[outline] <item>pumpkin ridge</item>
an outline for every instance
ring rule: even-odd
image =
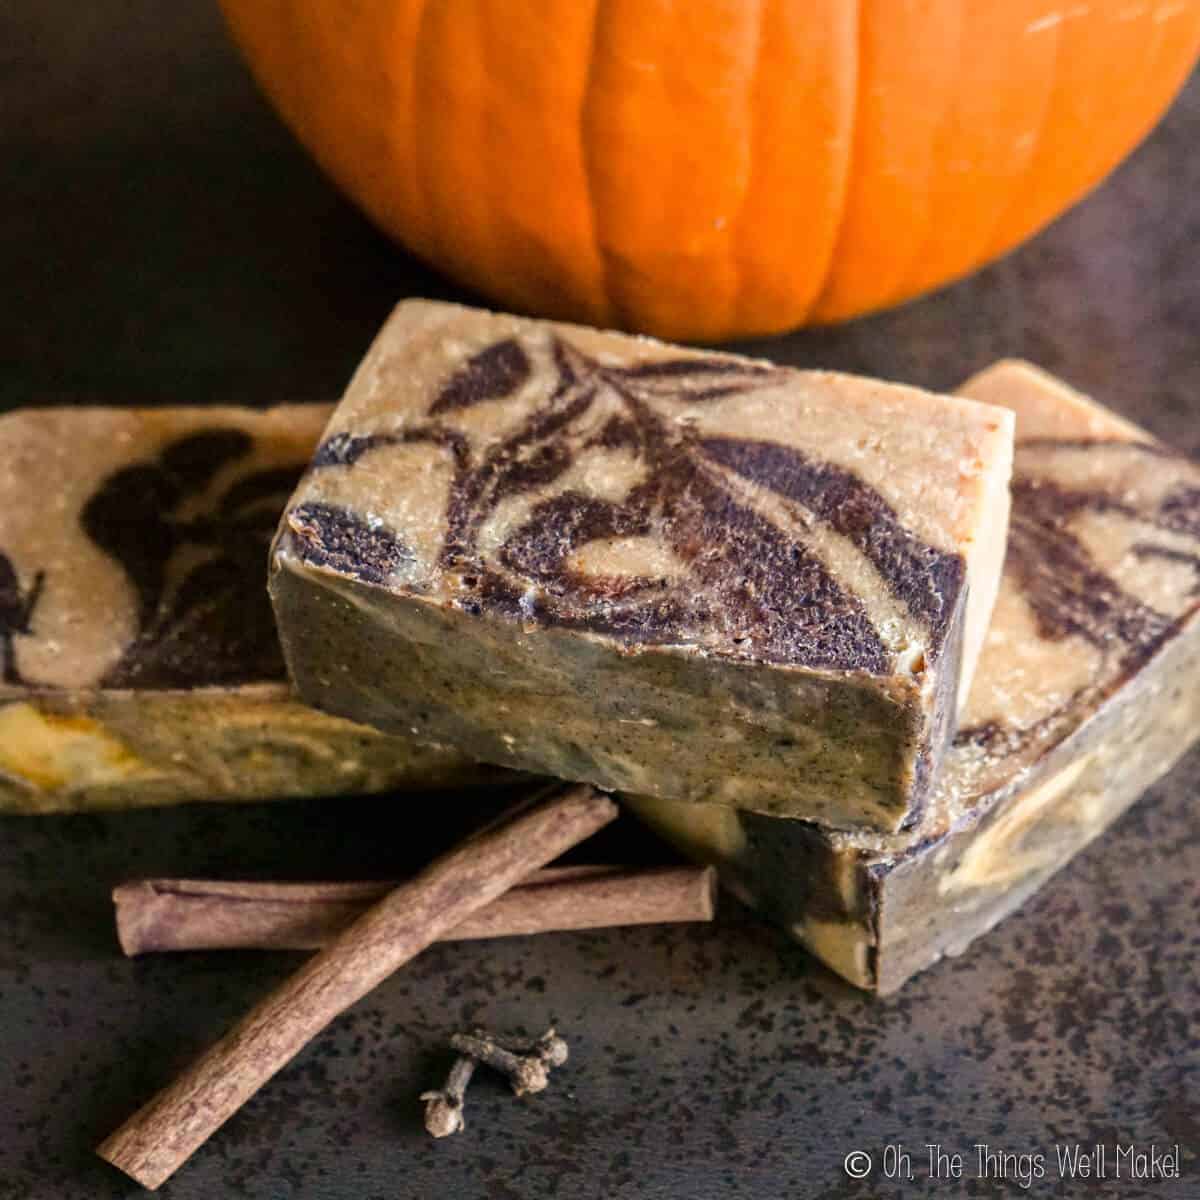
[[[1053,86],[1052,69],[1035,51],[1021,55],[1020,50],[1028,51],[1030,43],[1026,36],[1019,50],[1012,50],[1003,68],[1014,77],[1029,81],[1022,94],[1033,94],[1037,101],[1026,137],[1027,150],[1024,155],[1014,154],[1012,168],[1004,171],[1003,182],[993,185],[997,194],[986,222],[979,225],[974,237],[962,240],[967,252],[958,251],[956,262],[943,260],[931,271],[928,255],[916,257],[901,289],[897,289],[896,302],[902,302],[962,278],[988,261],[997,230],[1012,204],[1016,189],[1030,168],[1040,127],[1044,124]],[[1027,28],[1041,0],[1014,0],[1009,12],[1022,28]],[[938,232],[953,210],[943,209],[940,222],[936,212],[926,240],[926,247],[935,244]],[[983,43],[988,20],[985,14],[978,17],[983,28],[976,27],[965,43],[968,47]],[[1011,124],[1014,113],[1005,112],[1000,127],[1015,129],[1019,127]],[[1001,41],[1011,42],[1011,28],[1000,33]],[[1052,63],[1058,43],[1055,38],[1048,61]],[[991,179],[993,173],[985,171],[985,177]],[[1012,139],[1014,147],[1022,140]],[[1014,57],[1018,64],[1014,70]]]
[[[864,5],[868,0],[853,0],[856,31],[854,61],[855,80],[853,105],[849,123],[845,163],[843,175],[845,181],[839,200],[839,210],[833,235],[830,240],[830,249],[820,286],[813,293],[813,299],[808,306],[804,316],[805,321],[810,320],[813,313],[818,312],[833,284],[837,269],[838,253],[849,214],[851,186],[859,135],[858,127],[864,81],[863,73]]]
[[[771,335],[805,320],[831,259],[846,178],[846,151],[853,98],[853,10],[846,0],[810,0],[801,14],[790,0],[763,0],[750,109],[753,123],[747,139],[749,147],[747,184],[733,229],[731,250],[740,274],[732,327],[743,337]]]
[[[935,210],[936,196],[935,188],[940,167],[938,151],[942,138],[953,119],[961,91],[959,86],[963,76],[964,44],[964,30],[967,19],[962,7],[957,9],[954,67],[942,84],[940,109],[929,138],[929,153],[923,180],[921,215],[915,217],[911,233],[904,239],[912,245],[907,260],[897,271],[894,280],[878,307],[885,308],[900,303],[907,294],[907,281],[920,261],[922,248],[931,235],[939,236]]]
[[[577,122],[581,146],[581,155],[584,172],[584,196],[588,210],[588,218],[596,251],[600,281],[600,292],[606,307],[605,321],[614,328],[629,328],[612,284],[608,255],[602,241],[601,225],[596,192],[595,164],[589,136],[589,113],[595,98],[596,66],[599,32],[602,16],[601,11],[608,0],[597,0],[593,10],[585,76]]]
[[[949,98],[954,40],[950,16],[960,8],[962,0],[925,0],[921,5],[875,0],[863,5],[859,44],[860,70],[854,165],[850,173],[847,214],[835,254],[835,270],[812,313],[817,322],[837,321],[859,311],[873,311],[887,305],[909,262],[912,237],[921,235],[926,217],[936,146],[935,131]],[[952,224],[945,232],[952,238]]]
[[[953,83],[945,89],[945,102],[931,139],[930,163],[925,180],[925,202],[919,231],[914,229],[910,240],[912,248],[907,261],[898,274],[882,305],[889,306],[901,302],[903,298],[911,293],[909,281],[919,267],[927,243],[938,236],[935,208],[936,200],[935,184],[938,171],[937,150],[955,117],[957,98],[960,93],[957,86],[963,78],[965,59],[965,44],[964,27],[969,18],[960,9],[956,49],[957,68],[953,77]]]
[[[771,0],[755,0],[755,53],[744,91],[748,97],[747,112],[750,151],[745,183],[736,214],[731,223],[728,255],[731,261],[734,283],[730,304],[729,324],[737,325],[742,323],[746,273],[740,248],[740,233],[754,185],[757,157],[755,152],[759,131],[757,95],[763,57],[764,6]]]
[[[516,311],[560,311],[581,322],[604,324],[608,303],[599,293],[601,281],[591,207],[586,196],[584,153],[579,117],[587,71],[596,0],[481,0],[473,5],[483,37],[483,54],[474,107],[484,115],[473,173],[462,180],[485,191],[489,204],[488,221],[499,251],[493,277],[494,301]],[[553,38],[540,37],[531,19],[539,16],[559,34]]]
[[[598,308],[589,301],[590,322],[600,326],[608,326],[615,323],[607,275],[607,268],[599,243],[599,223],[591,171],[591,163],[586,134],[586,107],[589,101],[594,73],[593,69],[600,6],[607,0],[592,0],[588,25],[586,62],[578,95],[578,105],[572,122],[578,142],[582,182],[582,196],[586,226],[585,241],[591,248],[589,271],[592,276],[592,291],[598,303]]]

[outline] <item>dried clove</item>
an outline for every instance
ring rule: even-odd
[[[468,1034],[454,1034],[451,1039],[451,1046],[462,1055],[468,1056],[504,1074],[509,1080],[515,1094],[519,1096],[544,1090],[548,1083],[549,1071],[565,1063],[568,1056],[568,1046],[552,1027],[536,1041],[505,1044],[479,1028]]]
[[[463,1111],[465,1100],[465,1092],[476,1067],[476,1060],[463,1054],[456,1059],[450,1070],[444,1088],[421,1093],[420,1099],[425,1102],[425,1127],[432,1136],[438,1139],[460,1131],[466,1126]]]
[[[548,1069],[564,1065],[568,1059],[569,1053],[566,1041],[552,1027],[532,1043],[508,1043],[508,1048],[518,1052],[531,1053],[540,1058]]]

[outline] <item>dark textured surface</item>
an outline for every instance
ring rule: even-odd
[[[1200,755],[1194,753],[1103,840],[963,959],[942,964],[883,1003],[859,995],[728,902],[717,926],[436,947],[353,1010],[273,1083],[162,1191],[174,1198],[621,1197],[997,1195],[997,1185],[974,1179],[974,1143],[1047,1154],[1047,1174],[1028,1194],[1200,1197],[1200,1056],[1197,1049],[1200,835],[1191,797],[1200,783]],[[336,394],[394,298],[454,292],[388,246],[330,190],[255,96],[206,3],[86,5],[11,0],[0,14],[0,146],[6,169],[0,205],[0,271],[8,304],[0,328],[0,401],[302,401]],[[112,939],[108,887],[133,874],[362,874],[389,875],[430,855],[470,815],[406,800],[6,820],[0,845],[0,1128],[0,1199],[68,1200],[137,1194],[89,1148],[298,961],[295,956],[211,955],[124,962]],[[972,280],[891,315],[751,347],[786,362],[843,367],[945,388],[1002,354],[1024,354],[1109,401],[1182,450],[1200,452],[1200,272],[1193,255],[1200,233],[1200,84],[1193,84],[1159,132],[1099,193],[1026,248]],[[471,1085],[465,1134],[436,1145],[421,1132],[417,1093],[444,1077],[443,1037],[463,1022],[536,1032],[553,1016],[572,1040],[572,1060],[546,1094],[517,1102],[486,1077]],[[1112,1143],[1181,1143],[1185,1178],[1177,1183],[1060,1183],[1053,1145],[1080,1139]],[[964,1182],[925,1182],[925,1142],[965,1154]],[[882,1147],[899,1140],[913,1156],[912,1184],[878,1178]],[[862,1184],[846,1179],[841,1160],[856,1147],[874,1154],[878,1173]]]

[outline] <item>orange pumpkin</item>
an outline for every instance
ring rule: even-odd
[[[714,340],[836,320],[897,303],[970,271],[1029,237],[1104,176],[1147,133],[1181,85],[1200,49],[1199,0],[357,0],[222,0],[230,26],[268,97],[327,172],[377,223],[422,257],[505,307],[684,339]]]

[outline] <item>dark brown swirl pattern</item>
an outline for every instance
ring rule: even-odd
[[[1024,599],[1035,619],[1038,636],[1049,644],[1077,640],[1093,657],[1088,677],[1052,710],[1025,726],[992,719],[961,728],[956,743],[997,753],[1045,743],[1066,727],[1071,714],[1088,710],[1144,666],[1179,628],[1200,594],[1200,488],[1192,482],[1197,466],[1153,442],[1038,438],[1018,445],[1006,577]],[[1165,590],[1156,603],[1134,593],[1128,581],[1151,581],[1168,568],[1181,568],[1190,575],[1185,586]],[[1072,482],[1072,468],[1083,455],[1111,465],[1113,484],[1109,487]],[[1104,534],[1102,544],[1109,562],[1098,561],[1096,531],[1088,540],[1082,533],[1089,520]],[[1143,570],[1128,571],[1133,563],[1145,565]],[[1126,582],[1117,577],[1124,565]]]
[[[778,383],[781,372],[761,363],[702,355],[624,365],[602,362],[555,334],[550,350],[554,376],[543,397],[512,430],[479,448],[437,418],[511,395],[526,383],[533,367],[517,339],[500,340],[475,354],[446,380],[426,410],[427,422],[398,433],[336,434],[318,448],[313,469],[352,466],[382,446],[423,441],[446,446],[455,459],[439,565],[460,580],[459,607],[569,628],[593,630],[643,644],[696,642],[702,629],[719,626],[734,657],[883,675],[892,658],[861,599],[814,552],[804,533],[816,524],[845,537],[871,565],[894,597],[928,633],[928,658],[936,659],[964,585],[962,557],[927,546],[905,528],[880,492],[845,469],[769,440],[699,435],[672,412],[679,400],[702,404]],[[620,453],[633,462],[631,486],[618,497],[593,495],[571,481],[581,459],[596,449]],[[666,569],[607,573],[580,566],[592,548],[640,541],[657,546]],[[485,545],[483,533],[514,500],[529,497],[528,508],[497,545]]]
[[[250,471],[213,490],[218,475],[250,456],[255,440],[242,429],[216,429],[184,436],[166,445],[155,459],[125,466],[108,476],[82,508],[79,519],[86,536],[121,565],[137,595],[136,634],[99,684],[104,687],[184,687],[200,682],[217,685],[284,678],[284,668],[266,588],[266,554],[279,514],[304,469],[300,463]]]

